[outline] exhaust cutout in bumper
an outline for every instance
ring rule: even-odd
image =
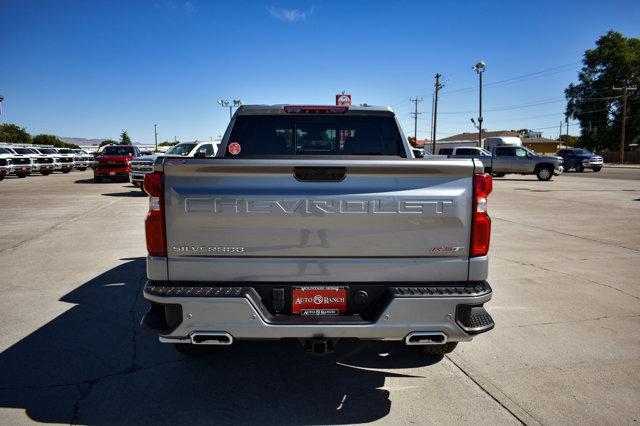
[[[232,335],[226,332],[217,332],[199,331],[195,331],[189,335],[191,344],[198,345],[231,345],[234,339],[233,339]]]
[[[447,343],[447,335],[442,332],[413,332],[408,334],[405,338],[405,345],[441,345]]]

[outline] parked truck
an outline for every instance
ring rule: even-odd
[[[139,148],[134,145],[107,145],[95,156],[94,169],[94,182],[101,183],[105,177],[112,180],[121,179],[129,180],[131,162],[141,156]]]
[[[496,145],[489,151],[483,148],[469,146],[465,147],[457,147],[453,149],[450,155],[451,158],[472,158],[479,159],[484,164],[486,171],[496,177],[502,177],[508,174],[520,174],[522,175],[533,174],[541,181],[548,181],[555,175],[560,175],[563,171],[563,162],[562,157],[548,156],[539,155],[525,147],[514,145]]]
[[[491,220],[487,213],[487,199],[493,184],[479,159],[414,158],[392,110],[376,106],[241,106],[232,119],[215,158],[198,158],[169,155],[157,157],[153,172],[145,175],[144,186],[149,196],[149,209],[145,224],[147,248],[147,282],[142,293],[151,304],[141,326],[159,335],[160,342],[173,343],[179,351],[190,353],[200,345],[230,345],[239,340],[299,339],[307,351],[317,355],[328,353],[339,339],[388,340],[411,346],[420,346],[429,354],[447,354],[458,344],[493,328],[495,322],[484,307],[493,294],[487,278]]]
[[[202,142],[187,142],[179,143],[167,150],[163,155],[175,155],[191,157],[214,157],[217,151],[218,146],[214,141]],[[131,166],[129,175],[129,179],[132,184],[144,191],[143,184],[144,180],[144,176],[148,173],[153,171],[153,165],[158,155],[144,155],[131,161]]]

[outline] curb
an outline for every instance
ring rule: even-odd
[[[611,168],[630,169],[640,169],[640,164],[633,164],[629,165],[623,164],[624,165],[616,164],[609,164],[605,163],[604,166],[604,168]]]

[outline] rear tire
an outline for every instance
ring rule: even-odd
[[[596,167],[592,167],[593,172],[600,172],[602,168],[601,166],[594,166]]]
[[[575,171],[579,173],[582,173],[584,171],[584,167],[582,163],[580,162],[576,162],[575,165]]]
[[[42,176],[46,176],[50,174],[52,172],[46,171],[42,171],[41,174]]]
[[[457,346],[459,342],[449,342],[442,345],[426,345],[423,350],[425,354],[432,355],[444,355],[452,352]]]
[[[539,181],[548,181],[552,178],[553,174],[553,170],[549,167],[541,167],[537,170],[536,175]]]

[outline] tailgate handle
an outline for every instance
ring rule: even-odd
[[[300,181],[317,182],[326,182],[333,181],[338,182],[343,180],[346,175],[346,168],[342,167],[294,167],[294,175],[296,179]]]

